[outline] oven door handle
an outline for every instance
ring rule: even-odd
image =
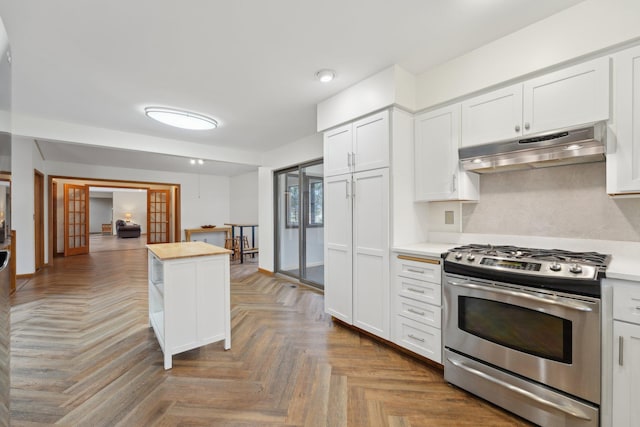
[[[477,284],[467,283],[461,283],[449,281],[447,283],[454,286],[497,293],[503,295],[523,298],[538,302],[560,306],[571,309],[584,312],[589,312],[593,311],[592,308],[585,304],[575,301],[559,300],[533,295],[525,292],[502,289]]]
[[[477,376],[520,395],[535,401],[543,405],[551,407],[557,410],[583,420],[591,421],[591,418],[581,410],[569,404],[562,404],[551,401],[538,396],[531,392],[496,378],[486,373],[467,365],[462,361],[450,358],[446,359],[458,368],[476,376]]]

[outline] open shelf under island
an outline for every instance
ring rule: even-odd
[[[164,355],[164,369],[172,368],[172,355],[215,342],[224,340],[224,347],[227,351],[231,345],[230,322],[230,291],[229,250],[201,242],[184,242],[147,245],[148,254],[149,322],[154,331]]]

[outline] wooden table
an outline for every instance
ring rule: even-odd
[[[226,239],[232,238],[232,227],[226,226],[217,226],[213,228],[202,228],[202,227],[191,229],[185,229],[185,238],[187,242],[191,241],[191,234],[204,233],[226,232]]]
[[[235,238],[235,227],[239,228],[240,244],[239,243],[240,253],[240,262],[243,263],[244,261],[244,253],[257,253],[259,249],[255,247],[255,228],[259,226],[256,224],[232,223],[226,223],[224,224],[231,227],[231,239]],[[245,251],[243,244],[243,240],[244,234],[243,229],[250,226],[251,230],[251,247]]]

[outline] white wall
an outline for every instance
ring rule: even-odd
[[[108,193],[101,193],[109,197],[100,196],[98,197],[90,197],[90,233],[102,233],[102,224],[113,224],[112,218],[113,204],[112,194]]]
[[[283,146],[264,154],[262,162],[263,166],[259,168],[259,230],[260,248],[259,267],[264,270],[274,271],[274,209],[273,202],[274,194],[273,171],[309,161],[323,158],[323,141],[322,134],[315,134],[308,137]]]
[[[583,57],[632,40],[640,38],[640,0],[587,0],[468,53],[429,70],[417,76],[417,110],[425,109],[515,79],[521,78],[529,74]]]
[[[140,225],[141,229],[141,234],[147,234],[147,191],[143,190],[139,191],[113,191],[113,214],[114,222],[119,219],[125,220],[126,218],[125,213],[132,213],[131,222]],[[115,226],[113,228],[114,234],[116,233]]]
[[[230,178],[230,201],[229,199],[231,221],[238,223],[258,224],[258,171],[236,176]]]
[[[11,193],[12,213],[12,226],[16,231],[17,244],[16,269],[17,274],[30,274],[35,272],[34,223],[33,217],[34,211],[34,158],[33,153],[34,145],[32,140],[14,136],[12,142],[12,189]]]

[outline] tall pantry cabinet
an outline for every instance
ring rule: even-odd
[[[389,339],[389,210],[389,160],[390,144],[389,111],[385,110],[324,133],[325,204],[324,208],[325,244],[325,311],[336,318],[382,338]]]

